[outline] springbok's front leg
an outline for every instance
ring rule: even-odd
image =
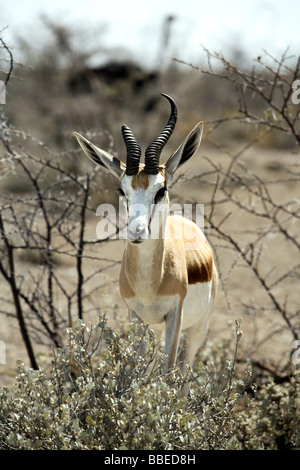
[[[169,312],[166,316],[165,321],[165,350],[167,357],[167,361],[165,365],[165,370],[167,370],[175,365],[177,353],[179,345],[180,338],[182,325],[182,302],[179,301]]]

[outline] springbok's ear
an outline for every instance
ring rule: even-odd
[[[165,165],[165,169],[168,176],[172,178],[177,169],[184,163],[191,158],[198,149],[201,141],[203,130],[203,122],[199,122],[189,134],[180,146],[168,160]]]
[[[75,131],[74,134],[78,141],[85,154],[95,163],[106,168],[115,176],[120,179],[122,175],[126,168],[125,164],[109,153],[97,147],[90,142],[85,138]]]

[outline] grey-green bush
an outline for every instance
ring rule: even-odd
[[[232,362],[225,359],[224,350],[218,356],[214,355],[215,366],[200,363],[196,371],[182,375],[178,368],[163,374],[163,354],[156,350],[155,340],[152,331],[146,328],[142,334],[134,323],[127,337],[118,334],[108,327],[105,318],[100,318],[96,326],[88,328],[81,321],[68,330],[68,343],[65,350],[60,349],[53,351],[52,368],[49,374],[42,370],[25,369],[23,362],[18,362],[17,386],[10,391],[6,387],[0,391],[0,449],[42,449],[169,450],[281,448],[283,443],[290,448],[299,448],[299,379],[295,378],[288,387],[281,387],[279,395],[276,388],[270,385],[262,391],[260,400],[254,399],[245,407],[240,400],[244,393],[245,384],[233,381],[233,373],[236,353]],[[149,343],[147,352],[142,359],[135,352],[140,342],[145,340]],[[182,387],[187,381],[191,381],[191,390],[187,399],[181,396]],[[236,347],[240,335],[237,331]]]

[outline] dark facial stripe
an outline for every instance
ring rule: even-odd
[[[132,188],[135,189],[140,188],[147,189],[149,185],[149,177],[143,170],[141,171],[135,175],[133,175],[131,183]]]

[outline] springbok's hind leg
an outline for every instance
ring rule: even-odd
[[[182,305],[179,301],[174,307],[167,315],[165,321],[165,350],[167,357],[167,362],[165,366],[166,371],[171,368],[175,365],[179,344],[181,334],[182,322]]]
[[[196,355],[198,351],[203,345],[206,339],[208,330],[209,318],[209,311],[203,318],[194,325],[186,330],[186,352],[185,359],[192,369],[195,359]]]
[[[195,358],[199,350],[204,344],[207,336],[209,319],[209,310],[207,314],[202,317],[196,324],[189,328],[185,331],[186,341],[184,360],[185,364],[183,368],[183,373],[187,373],[188,366],[192,369],[194,364]],[[189,384],[185,384],[183,388],[183,395],[187,396],[190,388]]]

